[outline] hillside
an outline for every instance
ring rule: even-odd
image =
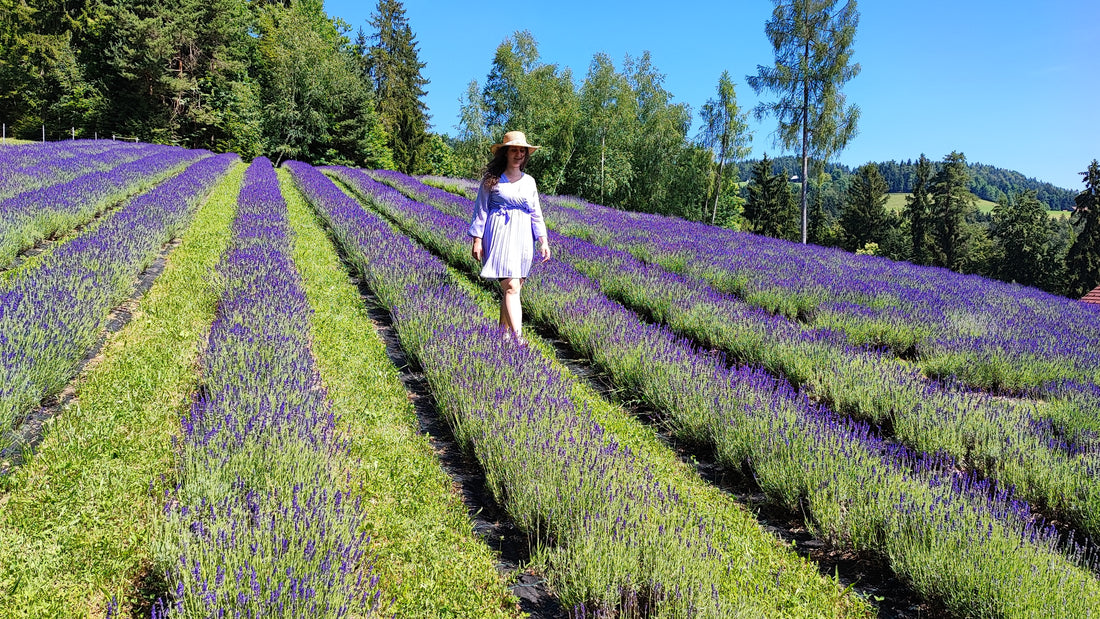
[[[1037,198],[1053,211],[1071,211],[1074,207],[1074,198],[1079,190],[1062,188],[1026,176],[1019,172],[980,163],[968,163],[971,176],[970,191],[984,201],[994,203],[1009,193],[1017,193],[1027,190],[1036,190]],[[889,186],[889,193],[910,193],[916,164],[913,159],[902,162],[890,160],[876,164]],[[800,162],[796,156],[785,156],[774,159],[773,170],[791,172],[800,169]],[[842,164],[831,163],[825,166],[825,171],[835,180],[841,180],[853,173],[854,169]],[[752,165],[760,160],[741,161],[740,168],[742,180],[747,180]],[[941,163],[933,160],[933,167],[937,172]]]

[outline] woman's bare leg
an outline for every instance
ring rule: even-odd
[[[522,317],[520,296],[523,280],[519,278],[509,278],[501,281],[501,292],[500,325],[510,331],[518,340],[521,336],[522,322]]]

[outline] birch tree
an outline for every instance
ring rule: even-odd
[[[702,128],[700,137],[703,146],[712,151],[717,165],[716,179],[713,195],[713,206],[711,216],[711,225],[716,223],[719,200],[723,186],[723,173],[725,164],[742,159],[750,153],[751,134],[748,130],[746,115],[741,112],[736,99],[735,88],[728,71],[723,71],[718,83],[716,98],[708,100],[701,109]]]

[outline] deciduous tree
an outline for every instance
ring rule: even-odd
[[[700,132],[700,139],[703,145],[712,152],[717,166],[716,177],[712,194],[711,225],[716,223],[719,199],[722,193],[723,183],[723,173],[725,165],[745,158],[750,152],[749,143],[752,137],[749,131],[745,113],[741,113],[736,98],[735,88],[728,71],[723,71],[718,83],[716,98],[708,100],[701,109],[700,113],[702,125]]]
[[[538,178],[540,190],[553,193],[563,184],[575,147],[575,130],[578,120],[578,97],[572,81],[572,73],[567,69],[561,70],[554,64],[540,64],[536,41],[529,31],[516,32],[498,46],[483,93],[488,133],[494,141],[509,130],[524,131],[531,142],[542,146],[529,163],[528,170]]]

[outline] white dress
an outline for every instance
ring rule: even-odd
[[[545,238],[547,234],[535,181],[531,176],[524,174],[519,180],[513,183],[503,174],[498,184],[489,192],[481,185],[474,203],[474,212],[469,231],[469,236],[482,238],[483,251],[481,276],[489,279],[526,278],[533,262],[535,239]]]

